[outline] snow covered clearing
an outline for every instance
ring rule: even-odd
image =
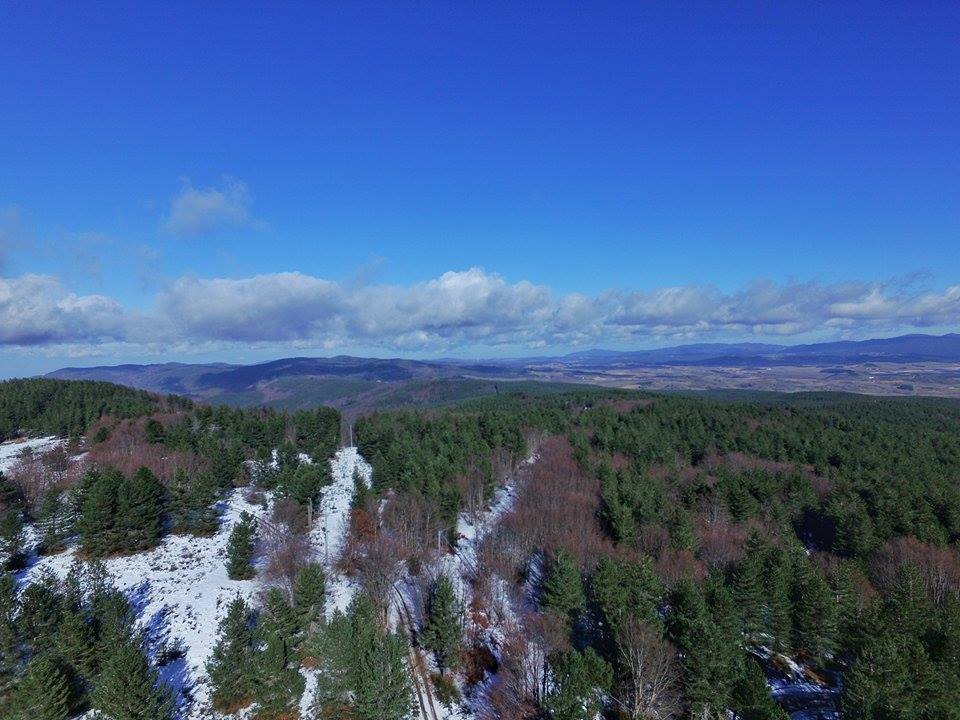
[[[53,436],[23,439],[0,443],[0,472],[6,472],[16,465],[25,451],[32,453],[40,453],[49,451],[62,444],[63,440]]]
[[[228,578],[226,568],[226,546],[233,525],[244,511],[260,519],[268,516],[272,500],[268,492],[264,504],[252,504],[245,499],[245,489],[237,489],[221,502],[221,522],[217,533],[209,537],[167,536],[156,549],[134,555],[109,558],[104,562],[116,585],[126,593],[138,614],[139,624],[147,631],[152,651],[181,642],[185,656],[160,668],[161,678],[177,692],[182,716],[193,720],[215,716],[210,710],[205,665],[217,640],[217,629],[231,599],[238,594],[255,605],[263,586],[259,580],[235,581]],[[325,488],[310,536],[316,559],[327,567],[328,614],[336,608],[345,609],[352,598],[355,586],[333,569],[348,528],[354,469],[369,483],[370,467],[358,454],[356,448],[343,448],[331,461],[333,484]],[[61,578],[66,576],[75,556],[75,547],[56,555],[31,558],[31,564],[20,575],[21,581],[32,581],[48,570]],[[308,685],[301,705],[305,713],[313,698],[314,673],[304,672]],[[55,438],[44,438],[42,442],[30,441],[34,446],[48,449],[58,442]],[[2,447],[20,446],[5,453],[15,458],[26,443],[7,443]]]

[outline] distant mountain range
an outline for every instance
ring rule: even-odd
[[[540,393],[552,389],[523,381],[584,382],[628,387],[677,388],[743,387],[753,389],[856,389],[858,378],[874,382],[861,391],[888,392],[875,381],[885,373],[891,377],[890,393],[914,392],[921,365],[960,363],[960,333],[938,336],[915,334],[892,338],[796,345],[703,343],[649,350],[628,351],[592,349],[563,356],[480,361],[383,359],[340,356],[329,358],[288,358],[248,365],[217,363],[195,364],[175,363],[64,368],[47,375],[54,378],[103,380],[162,393],[174,393],[198,399],[244,406],[262,404],[288,408],[303,407],[322,403],[358,409],[439,403],[498,392],[503,383],[523,383],[523,387]],[[937,368],[936,394],[953,394],[951,368]],[[811,374],[809,368],[822,368],[823,375]],[[869,369],[879,363],[881,371]],[[960,379],[955,388],[960,395]]]

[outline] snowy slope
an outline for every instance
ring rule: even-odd
[[[34,453],[46,452],[61,444],[63,440],[53,436],[38,438],[33,438],[0,443],[0,472],[6,472],[17,463],[22,452],[27,449]]]
[[[233,525],[244,510],[257,517],[265,517],[269,510],[269,493],[266,507],[246,502],[243,490],[235,490],[222,503],[221,526],[212,537],[168,536],[155,550],[130,556],[110,558],[105,563],[117,586],[126,592],[138,612],[140,625],[148,630],[152,647],[180,640],[184,645],[185,657],[161,669],[161,677],[178,692],[183,717],[194,719],[213,717],[208,709],[209,693],[206,683],[205,665],[216,642],[217,628],[231,599],[238,594],[255,605],[262,586],[258,580],[231,581],[226,574],[226,545]],[[369,482],[370,468],[353,448],[344,448],[331,462],[334,483],[326,488],[311,536],[318,561],[328,560],[328,609],[345,608],[353,594],[352,584],[332,570],[347,529],[355,466]],[[21,579],[35,579],[46,570],[65,578],[76,552],[72,548],[58,555],[35,558]],[[313,678],[307,672],[308,690],[304,697],[304,710],[312,698]]]

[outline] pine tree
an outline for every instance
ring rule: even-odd
[[[325,574],[322,566],[318,563],[308,563],[299,569],[293,587],[293,604],[299,618],[299,626],[302,631],[309,631],[323,620],[325,612]]]
[[[206,667],[212,689],[212,701],[215,708],[226,713],[231,713],[244,706],[252,700],[254,678],[253,665],[253,632],[251,626],[250,609],[239,595],[231,601],[225,618],[221,621],[218,633],[218,640]]]
[[[462,628],[462,609],[451,581],[446,575],[441,574],[435,581],[429,601],[428,616],[422,635],[423,644],[434,653],[441,674],[453,666],[456,661],[460,648]]]
[[[0,517],[0,560],[7,569],[15,570],[22,567],[25,557],[24,553],[25,541],[22,513],[19,507],[13,506],[5,509]]]
[[[763,672],[758,663],[752,660],[746,660],[743,670],[734,688],[733,697],[733,706],[737,720],[789,720],[789,716],[771,697],[770,690]]]
[[[20,609],[17,618],[18,629],[28,647],[35,652],[43,652],[51,647],[63,612],[63,600],[59,591],[56,578],[50,574],[46,574],[25,587],[20,596]]]
[[[139,642],[127,641],[116,646],[101,670],[90,698],[91,705],[95,712],[95,717],[113,720],[171,720],[174,707],[172,695],[168,688],[159,685],[156,671],[151,667]]]
[[[351,500],[351,509],[364,509],[371,495],[371,491],[368,485],[359,469],[355,467],[353,473],[353,492]]]
[[[659,628],[663,626],[659,612],[663,590],[649,557],[643,556],[636,563],[605,558],[599,562],[591,583],[592,596],[602,616],[604,634],[608,642],[612,643],[625,620],[630,617]]]
[[[163,533],[163,516],[165,511],[166,491],[159,479],[147,467],[141,467],[134,476],[121,484],[118,495],[118,527],[121,537],[121,549],[133,551],[140,551],[152,548],[157,544]]]
[[[33,657],[28,664],[24,675],[19,682],[11,700],[7,717],[11,720],[67,720],[71,715],[71,682],[56,659],[46,654],[38,654]]]
[[[245,580],[254,577],[255,569],[252,564],[256,532],[256,521],[248,512],[242,512],[238,522],[234,526],[229,537],[227,551],[228,555],[227,568],[229,577],[234,580]]]
[[[92,679],[96,670],[96,658],[93,631],[86,621],[82,609],[70,607],[65,609],[59,623],[53,643],[53,651],[61,661],[71,668],[75,677],[80,678]]]
[[[743,558],[739,564],[734,575],[732,592],[737,606],[743,632],[748,638],[767,629],[767,619],[769,611],[764,583],[767,558],[767,547],[760,534],[754,531],[748,539]]]
[[[602,709],[602,693],[608,692],[613,682],[613,671],[609,664],[597,655],[593,649],[588,647],[583,653],[573,650],[567,652],[554,654],[549,660],[552,682],[545,704],[551,720],[594,720]]]
[[[400,720],[407,717],[411,706],[411,690],[405,664],[407,652],[406,641],[400,636],[385,633],[377,623],[377,612],[373,604],[366,595],[361,594],[353,603],[349,614],[353,647],[353,661],[350,670],[351,683],[354,697],[354,708],[359,720]]]
[[[192,481],[181,467],[176,473],[170,490],[169,511],[171,528],[174,532],[191,533],[197,535],[204,535],[215,531],[217,526],[216,513],[213,505],[217,497],[217,486],[212,474],[201,472]]]
[[[562,617],[572,620],[585,607],[586,601],[581,575],[573,557],[565,549],[560,549],[554,555],[549,564],[547,576],[543,584],[543,607],[552,610]]]
[[[831,591],[825,580],[805,555],[801,554],[794,561],[794,579],[792,591],[793,615],[792,621],[794,649],[806,653],[817,662],[821,662],[831,655],[835,647],[837,632],[837,606],[833,599]]]
[[[163,425],[154,418],[150,418],[145,422],[144,433],[144,438],[147,443],[154,444],[158,444],[164,442],[166,434]]]
[[[71,534],[73,521],[72,514],[62,491],[56,487],[48,489],[43,495],[36,513],[36,526],[40,533],[40,542],[41,550],[46,553],[55,552],[62,549],[64,540]]]
[[[80,536],[80,547],[84,554],[91,557],[103,557],[121,546],[117,515],[119,488],[126,481],[119,472],[109,469],[88,471],[77,486],[75,493],[78,515],[76,528]]]
[[[20,668],[21,646],[17,624],[18,604],[17,582],[13,573],[0,570],[0,697],[4,697],[13,683]]]
[[[295,663],[294,637],[298,629],[297,617],[279,590],[274,587],[269,593],[258,631],[261,646],[256,655],[256,681],[254,695],[258,708],[257,717],[262,718],[281,718],[298,704],[304,689],[304,680]]]

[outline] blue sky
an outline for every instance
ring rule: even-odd
[[[290,354],[509,355],[597,346],[645,347],[689,341],[759,339],[782,341],[958,330],[960,318],[960,6],[954,2],[845,3],[177,3],[12,3],[0,8],[0,375],[29,374],[68,364],[205,359],[256,360]]]

